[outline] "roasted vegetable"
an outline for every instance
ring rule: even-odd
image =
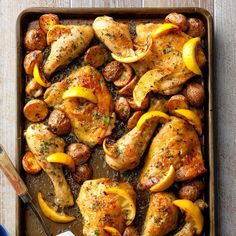
[[[28,151],[29,152],[26,152],[22,160],[22,164],[25,171],[30,174],[36,174],[40,172],[41,170],[41,168],[32,152]]]
[[[128,121],[127,126],[128,131],[132,130],[136,125],[139,119],[143,114],[145,112],[141,111],[137,111],[133,113],[131,117],[130,117]]]
[[[39,21],[39,25],[42,30],[46,33],[47,33],[52,26],[55,25],[59,24],[59,17],[57,15],[53,14],[42,14],[44,15],[40,16]]]
[[[46,34],[40,29],[32,29],[28,31],[27,32],[24,41],[25,47],[29,50],[33,51],[34,50],[44,50],[44,49],[46,46]]]
[[[119,94],[121,95],[128,96],[132,96],[135,85],[138,83],[139,78],[136,76],[134,76],[130,82],[118,91]]]
[[[187,109],[189,108],[188,103],[188,101],[185,96],[181,95],[182,94],[178,94],[173,96],[167,101],[166,106],[168,110],[168,111],[172,111],[178,109]]]
[[[138,232],[135,227],[131,226],[130,226],[126,228],[123,234],[123,236],[139,236]]]
[[[48,109],[47,105],[44,101],[37,99],[32,99],[34,100],[30,100],[24,107],[23,111],[24,115],[29,121],[34,122],[38,122],[43,120],[47,117],[48,113]]]
[[[91,152],[90,148],[86,145],[81,143],[71,143],[67,148],[67,149],[66,153],[72,157],[76,165],[80,165],[83,164],[89,159]]]
[[[176,13],[171,13],[167,15],[165,19],[165,22],[172,23],[178,26],[182,31],[186,31],[188,28],[188,24],[189,24],[186,17],[182,14]]]
[[[27,94],[36,98],[42,95],[43,93],[43,89],[41,85],[37,83],[35,79],[31,79],[33,80],[30,80],[28,84],[26,86],[25,90]]]
[[[95,46],[90,47],[86,52],[84,56],[84,63],[87,64],[88,64],[96,68],[102,65],[108,60],[109,54],[108,50],[103,47],[99,45],[95,45]]]
[[[134,100],[133,98],[128,98],[127,100],[131,108],[136,111],[143,110],[144,110],[148,107],[150,99],[151,98],[147,95],[144,99],[140,105],[141,106],[137,106],[137,105]]]
[[[117,99],[115,103],[115,111],[118,116],[121,120],[127,120],[129,118],[130,114],[130,107],[128,102],[126,98],[122,97],[121,97]]]
[[[32,77],[33,73],[33,70],[36,63],[39,64],[41,63],[43,59],[43,55],[42,51],[38,50],[35,50],[31,52],[26,55],[24,59],[24,67],[26,74],[31,75]]]
[[[186,33],[192,37],[204,37],[206,33],[206,30],[204,24],[200,19],[196,18],[190,18],[189,17],[188,22],[189,27],[187,32]]]
[[[77,166],[74,174],[73,175],[74,180],[79,184],[81,184],[85,181],[91,179],[93,174],[93,170],[91,166],[87,164],[85,164]]]
[[[48,124],[52,132],[58,135],[62,135],[67,133],[70,132],[71,126],[70,120],[69,119],[63,111],[55,109],[51,113],[48,120]]]
[[[118,87],[122,87],[126,85],[131,81],[133,72],[131,66],[127,65],[128,64],[123,64],[124,70],[120,77],[114,81],[114,84]]]
[[[124,70],[124,68],[123,64],[117,61],[112,61],[108,63],[105,67],[102,73],[106,81],[111,82],[109,81],[114,81],[120,77]]]

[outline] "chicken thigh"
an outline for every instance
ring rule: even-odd
[[[162,127],[159,132],[154,138],[152,142],[147,156],[145,162],[144,166],[139,177],[140,187],[144,189],[148,189],[160,181],[167,173],[171,165],[173,165],[175,169],[175,181],[184,181],[192,179],[206,171],[202,155],[201,148],[198,136],[195,130],[189,123],[184,120],[180,118],[175,117],[171,117],[171,120]]]
[[[100,178],[102,179],[91,180],[85,181],[81,187],[77,202],[84,220],[84,225],[83,232],[84,236],[90,236],[94,235],[105,236],[111,235],[105,231],[103,227],[108,226],[116,228],[121,234],[124,232],[126,226],[124,217],[122,213],[121,204],[118,197],[119,196],[107,194],[106,195],[105,190],[112,187],[117,187],[124,190],[131,195],[135,201],[136,195],[133,189],[129,183],[118,183],[106,178]]]
[[[177,227],[178,213],[178,208],[172,203],[175,198],[174,194],[164,192],[160,192],[151,195],[150,198],[149,206],[144,224],[144,227],[142,236],[163,236],[173,230]]]
[[[71,190],[65,179],[62,167],[60,164],[51,163],[47,162],[46,158],[51,154],[58,152],[64,152],[65,143],[63,139],[57,136],[50,131],[49,131],[48,127],[43,124],[31,124],[27,129],[25,133],[26,140],[29,148],[36,158],[38,163],[41,167],[47,174],[51,180],[54,186],[56,198],[56,203],[62,207],[69,206],[73,206],[74,202]]]
[[[45,101],[50,107],[56,108],[65,112],[67,116],[71,121],[72,129],[75,134],[80,141],[92,147],[96,145],[97,143],[101,143],[106,136],[111,134],[115,119],[113,111],[113,105],[112,98],[101,74],[93,67],[89,66],[85,66],[78,69],[60,82],[55,83],[50,87],[47,90],[44,95]],[[62,98],[63,92],[71,88],[76,86],[80,86],[94,90],[94,93],[97,98],[97,104],[90,102],[90,101],[78,98],[72,98],[63,100]]]
[[[49,77],[52,73],[60,67],[67,65],[74,59],[82,53],[90,43],[94,35],[92,27],[87,25],[55,25],[48,33],[47,37],[47,41],[51,44],[51,50],[49,55],[46,61],[43,69],[45,74]]]

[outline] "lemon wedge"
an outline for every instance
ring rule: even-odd
[[[152,37],[153,39],[164,34],[169,32],[174,29],[176,29],[180,28],[176,25],[171,23],[166,23],[161,25],[152,33]]]
[[[39,84],[44,87],[48,87],[52,84],[51,83],[47,81],[43,74],[40,72],[38,64],[37,63],[34,65],[33,74],[34,80]]]
[[[204,219],[200,209],[198,206],[191,201],[186,199],[182,199],[180,200],[174,200],[173,203],[175,205],[181,209],[181,210],[185,211],[186,215],[186,220],[189,220],[194,223],[194,226],[196,230],[196,233],[199,234],[202,232],[203,227],[204,223]]]
[[[160,181],[160,182],[151,187],[150,190],[152,192],[158,192],[163,191],[167,189],[174,183],[175,175],[175,170],[173,166],[174,165],[171,165],[166,176],[163,177]]]
[[[200,136],[202,133],[202,128],[201,121],[197,114],[194,112],[188,109],[178,109],[173,111],[173,114],[186,120],[192,125],[193,125],[199,134]]]
[[[167,114],[160,111],[149,111],[151,112],[147,112],[141,116],[136,125],[137,128],[139,129],[148,121],[155,118],[157,120],[161,119],[162,120],[166,121],[169,120],[169,116]]]
[[[137,61],[141,59],[146,56],[148,52],[149,52],[152,45],[152,38],[150,37],[148,37],[147,40],[144,45],[136,45],[137,49],[137,50],[130,49],[128,53],[125,53],[129,55],[125,56],[127,55],[119,55],[112,53],[111,54],[113,58],[117,61],[118,61],[122,63],[132,63]]]
[[[105,225],[104,230],[110,234],[112,236],[121,236],[120,232],[115,228],[114,227],[106,226]]]
[[[45,201],[44,200],[41,193],[39,191],[38,196],[38,202],[41,209],[44,215],[51,220],[58,223],[68,223],[76,219],[75,218],[75,217],[67,215],[63,213],[59,213],[54,210],[53,208],[49,207]]]
[[[105,190],[106,195],[107,194],[113,194],[118,195],[121,205],[123,217],[124,217],[126,221],[126,225],[130,225],[133,221],[135,217],[136,213],[136,207],[135,202],[130,194],[126,191],[120,188],[114,187],[112,187]]]
[[[62,164],[68,166],[74,173],[75,169],[75,165],[74,161],[71,156],[68,155],[64,153],[55,153],[53,154],[52,154],[47,157],[47,161],[51,163],[57,163]]]
[[[198,75],[202,75],[202,73],[197,63],[196,56],[196,49],[197,45],[200,41],[200,38],[198,37],[188,40],[184,45],[182,51],[182,55],[184,63],[188,69]]]
[[[88,100],[94,103],[97,103],[97,98],[94,94],[92,89],[84,88],[86,87],[77,86],[75,87],[73,87],[69,89],[64,92],[62,97],[63,99],[74,98],[78,97],[79,98],[83,98]]]

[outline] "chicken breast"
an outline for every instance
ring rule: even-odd
[[[126,227],[124,218],[122,214],[121,208],[121,204],[117,195],[106,194],[105,190],[111,187],[118,187],[127,191],[135,199],[136,195],[133,189],[130,184],[126,183],[118,183],[106,178],[100,178],[102,179],[91,180],[85,181],[81,187],[79,195],[77,199],[77,203],[80,209],[84,221],[84,225],[83,232],[84,236],[90,236],[94,235],[105,236],[111,235],[104,230],[104,226],[108,226],[116,228],[122,235]]]
[[[118,22],[114,21],[112,17],[104,16],[100,17],[97,17],[94,21],[92,26],[94,30],[96,35],[113,53],[118,54],[118,55],[128,51],[131,49],[133,49],[133,45],[128,25]]]
[[[144,224],[144,227],[142,236],[163,236],[173,230],[177,227],[178,214],[178,210],[176,206],[172,203],[175,198],[174,194],[164,192],[160,192],[158,193],[152,194],[150,198],[149,206]]]
[[[80,141],[92,147],[99,143],[100,144],[106,136],[111,134],[115,119],[113,111],[113,105],[112,98],[101,74],[93,67],[89,66],[85,66],[78,69],[60,82],[55,83],[50,87],[47,90],[44,95],[45,101],[49,106],[64,111],[71,122],[72,130]],[[96,104],[84,99],[74,98],[63,100],[62,97],[64,91],[75,86],[81,86],[86,88],[93,89],[98,101]]]
[[[50,131],[49,131],[48,127],[43,124],[31,124],[27,129],[25,133],[26,140],[29,148],[36,158],[38,162],[41,167],[47,174],[51,180],[54,186],[56,199],[56,203],[62,207],[69,206],[73,206],[74,202],[70,187],[69,187],[64,176],[63,170],[61,165],[47,162],[46,158],[51,154],[58,152],[64,152],[65,143],[63,139],[57,136]]]
[[[45,74],[48,77],[55,71],[60,67],[67,65],[87,48],[93,38],[94,34],[92,27],[87,25],[57,25],[52,27],[54,28],[49,31],[47,37],[47,41],[52,42],[51,46],[51,50],[43,68]]]
[[[161,180],[169,170],[171,164],[174,166],[176,175],[175,177],[175,181],[184,181],[192,179],[206,171],[202,155],[201,148],[198,136],[195,130],[189,123],[184,120],[180,118],[175,117],[171,117],[171,120],[162,127],[159,132],[155,137],[152,142],[143,168],[140,175],[139,180],[141,188],[148,189]]]

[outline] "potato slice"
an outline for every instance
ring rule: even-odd
[[[134,89],[133,94],[134,101],[137,106],[140,107],[144,100],[146,96],[151,90],[155,90],[156,86],[157,86],[159,81],[166,76],[171,73],[169,70],[161,69],[154,69],[145,73],[140,79]]]
[[[127,65],[128,64],[123,64],[124,68],[124,70],[120,77],[114,81],[114,84],[118,87],[122,87],[126,85],[131,81],[133,72],[131,66]]]
[[[26,55],[24,59],[24,67],[26,74],[31,75],[32,77],[33,73],[33,70],[36,63],[39,64],[43,61],[43,55],[42,51],[38,50],[35,50],[31,52]]]
[[[90,47],[86,52],[84,58],[84,62],[86,65],[88,64],[96,68],[101,66],[102,65],[107,61],[109,57],[109,53],[108,50],[103,47],[99,45],[97,45]]]
[[[138,82],[139,80],[139,78],[135,75],[130,82],[118,91],[119,94],[122,95],[128,96],[132,96],[134,88]]]
[[[27,94],[36,98],[42,95],[43,94],[43,90],[42,86],[38,83],[37,82],[35,79],[31,79],[33,80],[30,80],[25,89],[25,90]]]
[[[44,15],[40,16],[39,21],[39,26],[46,34],[52,26],[55,25],[59,24],[59,17],[55,14],[42,14]]]
[[[29,101],[25,106],[23,110],[24,115],[29,121],[34,122],[38,122],[43,120],[47,117],[48,113],[48,109],[47,104],[43,101],[38,99],[34,99],[30,101]]]
[[[169,112],[170,112],[177,109],[189,109],[188,100],[185,98],[186,97],[180,94],[178,94],[173,96],[167,101],[166,106]]]
[[[27,152],[26,152],[22,160],[23,169],[28,173],[31,174],[36,174],[40,172],[41,170],[41,168],[38,163],[33,153],[29,151]]]

